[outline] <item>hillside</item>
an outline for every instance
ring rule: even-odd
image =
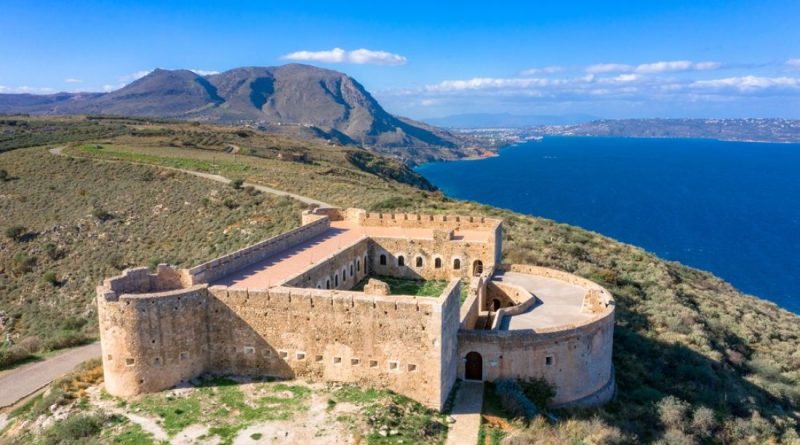
[[[45,96],[18,94],[0,94],[0,114],[25,113],[39,115],[63,115],[86,114],[166,118],[218,123],[246,123],[299,137],[312,128],[318,138],[334,140],[344,144],[356,144],[406,160],[419,162],[434,159],[452,159],[475,154],[467,140],[438,128],[394,116],[386,112],[365,88],[354,79],[340,72],[299,64],[291,64],[275,67],[243,67],[212,75],[202,76],[191,71],[158,69],[111,93],[63,93]]]
[[[467,202],[452,200],[364,170],[346,160],[350,149],[308,145],[281,138],[283,148],[242,144],[237,154],[224,151],[238,130],[201,125],[150,123],[112,125],[108,134],[96,136],[82,119],[60,124],[34,119],[18,120],[51,128],[51,140],[75,140],[64,153],[96,160],[53,156],[43,148],[15,149],[0,153],[0,168],[8,172],[0,187],[0,229],[24,225],[19,237],[0,237],[0,335],[10,334],[15,343],[35,351],[62,346],[97,336],[93,292],[97,281],[127,266],[167,261],[181,265],[194,264],[299,224],[299,204],[291,200],[234,188],[159,168],[169,166],[219,172],[229,177],[241,177],[343,206],[361,206],[373,210],[492,215],[505,218],[504,260],[559,268],[597,281],[613,292],[617,305],[614,356],[618,393],[615,402],[595,411],[559,411],[554,425],[540,420],[528,426],[512,421],[507,428],[524,436],[514,443],[705,443],[797,443],[800,423],[800,318],[767,302],[742,294],[713,275],[660,259],[640,249],[575,227]],[[10,443],[48,437],[50,429],[42,432],[16,423],[0,439]],[[73,419],[89,405],[80,394],[56,402]],[[276,154],[306,149],[312,162],[295,162],[279,159]],[[99,418],[93,426],[107,437],[120,423]],[[49,409],[31,406],[17,417],[27,422]],[[379,173],[385,168],[385,158],[360,159],[355,164],[371,165]],[[152,440],[142,431],[142,444]],[[79,128],[87,135],[81,142]],[[0,350],[8,358],[9,347]]]

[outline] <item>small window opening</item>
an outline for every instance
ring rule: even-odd
[[[404,256],[400,255],[402,256],[398,256],[398,266],[401,267],[405,266],[405,261]]]
[[[460,270],[461,266],[461,260],[457,258],[453,260],[453,269],[456,270]]]
[[[435,258],[434,265],[434,267],[438,269],[442,267],[442,262],[441,258]]]
[[[386,265],[387,263],[387,259],[385,254],[381,254],[379,258],[380,264],[381,265]]]
[[[416,258],[416,267],[420,268],[423,267],[423,258],[420,256]]]

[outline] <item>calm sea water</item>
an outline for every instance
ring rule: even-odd
[[[482,160],[427,164],[416,169],[450,196],[479,202],[582,227],[644,248],[664,258],[713,272],[743,291],[772,301],[796,313],[800,313],[800,144],[779,144],[724,142],[711,140],[548,137],[541,141],[523,144],[502,150],[500,156]]]

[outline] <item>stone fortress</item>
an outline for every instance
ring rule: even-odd
[[[490,381],[502,378],[543,377],[556,388],[555,406],[595,405],[611,399],[614,389],[612,358],[614,302],[610,293],[595,283],[564,272],[529,265],[501,264],[502,220],[478,217],[370,213],[359,209],[320,208],[304,212],[298,228],[187,270],[160,264],[154,274],[146,268],[129,269],[98,286],[97,295],[105,384],[109,393],[123,397],[166,389],[206,373],[261,376],[351,383],[394,390],[433,408],[441,410],[457,378]],[[449,281],[439,297],[391,296],[387,285],[371,276]],[[369,280],[362,292],[350,291],[361,280]]]

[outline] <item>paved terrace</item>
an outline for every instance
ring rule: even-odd
[[[493,280],[517,285],[527,290],[537,297],[539,301],[525,312],[521,314],[503,317],[499,330],[539,330],[576,323],[582,323],[592,318],[592,314],[581,312],[583,298],[587,291],[584,287],[567,283],[560,280],[513,272],[503,272],[494,276]]]
[[[335,253],[351,246],[367,238],[384,238],[433,239],[433,229],[388,227],[366,227],[345,221],[333,221],[329,230],[320,235],[267,258],[216,281],[212,284],[241,288],[263,289],[275,286],[295,276],[314,265],[321,263]],[[482,231],[455,231],[454,241],[477,242],[487,242],[492,234]]]

